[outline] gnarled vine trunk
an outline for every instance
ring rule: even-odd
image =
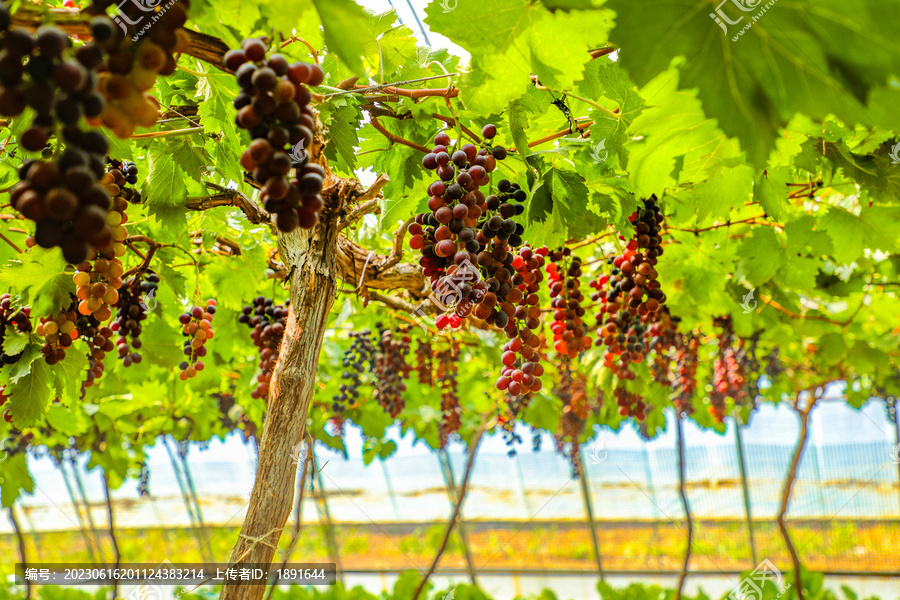
[[[338,274],[336,255],[338,232],[337,223],[341,198],[334,202],[329,202],[320,215],[320,222],[312,230],[297,230],[288,234],[279,234],[278,244],[280,257],[289,268],[290,288],[290,309],[276,367],[273,373],[266,416],[259,447],[259,458],[255,482],[246,518],[229,563],[270,564],[293,504],[295,480],[297,465],[292,458],[292,450],[305,437],[307,416],[315,386],[318,360],[329,313],[334,301]],[[259,600],[263,596],[265,585],[223,585],[222,600]]]

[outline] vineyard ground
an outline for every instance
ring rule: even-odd
[[[465,531],[474,566],[479,572],[588,573],[596,571],[589,529],[582,524],[514,523],[468,523]],[[900,575],[894,549],[900,546],[900,521],[824,521],[795,522],[790,528],[809,570],[841,574]],[[338,525],[334,527],[342,565],[352,573],[387,572],[426,568],[442,535],[444,524],[381,524],[373,525]],[[677,573],[683,556],[685,539],[681,524],[662,522],[619,522],[598,524],[597,530],[604,571],[612,573]],[[695,522],[695,540],[691,571],[706,573],[739,572],[753,567],[745,522]],[[195,530],[184,528],[119,529],[116,534],[123,562],[201,562]],[[87,539],[78,531],[36,532],[26,537],[26,554],[33,560],[71,564],[85,561],[88,555]],[[758,560],[768,558],[777,564],[787,564],[790,559],[774,522],[753,521]],[[294,555],[311,562],[328,562],[327,546],[321,524],[306,525]],[[238,529],[209,527],[210,548],[215,559],[225,561]],[[455,533],[441,562],[441,569],[463,572],[467,569],[461,538]],[[15,536],[0,536],[0,556],[14,556],[18,552]],[[98,524],[99,545],[106,556],[113,556],[107,532]],[[7,575],[12,572],[12,563],[0,567],[0,574]],[[291,541],[286,534],[280,543],[283,549]]]

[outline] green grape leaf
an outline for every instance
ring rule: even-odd
[[[339,56],[355,75],[362,75],[366,73],[361,58],[365,52],[362,41],[359,37],[348,33],[364,29],[369,18],[368,13],[352,0],[313,0],[322,22],[326,47]]]
[[[855,211],[849,211],[837,206],[831,206],[823,220],[827,225],[827,232],[833,242],[833,253],[835,258],[843,264],[849,264],[862,256],[864,249],[881,250],[888,252],[900,252],[898,244],[900,237],[900,206],[884,206],[862,207]]]
[[[641,48],[640,52],[623,52],[619,59],[641,86],[668,69],[673,58],[680,55],[681,87],[697,90],[706,114],[715,119],[726,134],[738,138],[753,163],[763,167],[779,130],[798,111],[819,120],[833,113],[846,122],[873,125],[865,110],[868,93],[885,83],[889,74],[898,72],[899,50],[895,27],[883,13],[897,10],[897,4],[866,0],[843,0],[801,1],[790,4],[780,3],[770,11],[757,2],[749,9],[750,2],[713,4],[698,0],[610,0],[606,5],[617,13],[610,41],[616,46]],[[836,44],[854,49],[835,53]]]
[[[29,252],[18,256],[18,260],[9,261],[0,273],[0,281],[10,288],[19,291],[22,295],[23,303],[30,303],[32,314],[36,316],[51,315],[70,305],[70,297],[76,292],[72,271],[67,271],[67,264],[58,248],[47,250],[35,248]]]
[[[56,395],[66,404],[70,404],[79,400],[81,395],[81,383],[85,380],[88,363],[86,355],[78,351],[69,351],[63,360],[50,367],[53,377],[53,384]]]
[[[6,461],[0,462],[0,498],[3,507],[10,509],[23,491],[29,494],[34,493],[34,482],[29,472],[25,453],[21,453],[7,457]]]
[[[9,356],[13,356],[23,351],[31,340],[31,335],[19,333],[17,329],[10,325],[6,325],[2,343],[2,354]]]
[[[49,403],[51,395],[50,380],[50,367],[42,360],[38,360],[32,363],[30,372],[13,384],[11,390],[7,388],[6,392],[10,397],[10,408],[15,426],[21,428],[32,426],[37,422]]]

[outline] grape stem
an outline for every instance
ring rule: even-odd
[[[389,94],[393,94],[405,96],[416,99],[415,93],[419,93],[419,97],[440,95],[441,96],[446,95],[450,92],[455,91],[454,96],[458,95],[458,91],[455,88],[410,90],[396,87],[397,86],[451,77],[458,75],[458,73],[454,72],[420,78],[389,83],[369,85],[370,86],[357,85],[351,90],[345,90],[323,95],[322,98],[327,98],[335,96],[355,93],[364,94],[370,91],[378,92],[387,90]]]
[[[427,154],[429,151],[426,147],[408,140],[390,132],[380,123],[376,117],[370,115],[370,122],[375,129],[393,143],[398,143],[420,151]]]
[[[141,133],[132,135],[129,139],[141,139],[178,136],[204,132],[203,127],[194,127],[190,128],[172,130]]]
[[[778,223],[763,221],[758,221],[758,219],[767,218],[767,214],[763,214],[736,221],[729,220],[723,223],[718,223],[702,228],[680,228],[667,226],[666,229],[671,230],[692,233],[696,235],[703,232],[739,224],[760,225],[774,227],[783,227],[783,225]]]
[[[4,234],[0,233],[0,238],[13,248],[17,253],[22,253],[22,250],[13,242],[7,237]]]
[[[293,35],[288,39],[281,43],[280,48],[283,48],[290,44],[294,42],[300,42],[307,46],[310,51],[315,62],[315,64],[319,64],[319,57],[317,52],[313,46],[306,40],[295,35]]]
[[[835,325],[843,328],[849,326],[864,305],[864,301],[860,303],[854,312],[846,320],[840,321],[836,320],[820,315],[811,315],[793,312],[777,303],[773,298],[764,296],[763,294],[759,294],[759,299],[766,305],[771,307],[793,319],[801,320],[818,321]]]

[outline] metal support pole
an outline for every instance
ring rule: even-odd
[[[578,459],[580,464],[579,473],[584,504],[591,535],[598,571],[601,581],[605,580],[602,564],[601,553],[593,513],[592,504],[586,471],[580,447],[578,449]]]
[[[76,498],[70,481],[68,475],[65,470],[62,460],[56,464],[60,471],[73,506],[76,512],[81,533],[85,540],[90,557],[91,563],[97,563],[93,542],[87,533],[87,526],[79,504]]]
[[[527,488],[518,452],[514,457],[517,471],[524,504],[528,515],[532,515],[535,514],[531,507],[527,492]]]
[[[740,429],[740,423],[734,418],[735,428],[736,446],[739,462],[739,466],[742,484],[742,494],[751,549],[751,554],[754,567],[759,564],[756,548],[751,508],[751,501],[741,436]]]
[[[655,488],[652,482],[652,474],[650,468],[646,442],[641,442],[641,448],[644,461],[645,473],[647,480],[647,484],[650,491],[650,496],[654,514],[653,523],[653,537],[652,548],[658,548],[660,544],[659,519],[659,515],[655,514],[658,509],[658,504],[655,492]],[[658,568],[662,569],[661,556],[658,552],[656,558]]]
[[[187,448],[186,446],[183,454],[179,448],[178,454],[180,458],[187,487],[192,498],[198,523],[207,547],[209,546],[210,538],[208,531],[203,520],[198,497],[191,473],[186,458]],[[174,437],[172,442],[175,442]],[[211,548],[210,553],[211,556]]]
[[[208,555],[208,549],[201,536],[187,492],[177,460],[168,443],[167,437],[163,436],[162,440],[163,444],[167,451],[178,484],[181,492],[189,518],[192,530],[197,540],[200,552],[204,560],[210,563],[214,562]]]
[[[99,538],[95,524],[91,512],[91,508],[87,497],[83,483],[79,474],[77,464],[74,458],[74,453],[70,451],[68,456],[73,473],[75,481],[85,508],[86,515],[95,545],[102,555],[102,550],[99,544]]]
[[[454,476],[450,459],[445,450],[441,449],[438,453],[439,462],[448,490],[448,495],[450,499],[452,508],[455,508],[460,499]],[[476,572],[467,539],[467,534],[464,520],[461,512],[460,512],[457,525],[458,532],[463,546],[468,571],[473,585],[477,585],[476,580]]]
[[[318,483],[318,490],[314,492],[320,517],[324,516],[325,522],[325,526],[324,530],[330,553],[335,563],[336,569],[336,577],[339,582],[343,583],[343,572],[340,559],[337,541],[334,532],[334,527],[330,512],[324,492],[324,484],[322,475],[317,465],[317,460],[313,452],[312,463],[312,467],[315,472]]]
[[[399,520],[400,516],[399,507],[393,488],[391,479],[385,461],[379,458],[384,476],[386,481],[387,488],[392,505],[395,511],[395,515]]]

